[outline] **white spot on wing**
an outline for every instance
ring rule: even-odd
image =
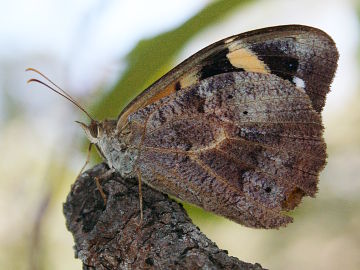
[[[294,76],[293,79],[293,83],[295,83],[295,84],[298,88],[305,89],[306,85],[305,86],[305,81],[302,79],[298,77]]]

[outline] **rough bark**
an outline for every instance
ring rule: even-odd
[[[118,175],[114,174],[111,178],[101,183],[108,199],[106,206],[95,185],[94,177],[103,174],[107,169],[106,164],[100,164],[87,171],[80,176],[72,187],[63,208],[66,219],[67,228],[73,235],[75,243],[75,257],[80,259],[83,263],[83,269],[264,269],[258,264],[252,264],[243,262],[234,257],[228,256],[226,251],[220,249],[202,233],[191,221],[182,206],[167,196],[145,185],[142,188],[144,207],[144,222],[139,226],[139,216],[138,183],[136,179],[123,179]]]

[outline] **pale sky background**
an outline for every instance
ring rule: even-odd
[[[9,237],[15,231],[22,231],[24,223],[34,220],[33,211],[39,204],[41,198],[38,193],[46,190],[44,176],[47,172],[50,160],[55,157],[61,160],[68,156],[66,163],[73,171],[69,181],[73,180],[85,160],[80,150],[83,133],[73,122],[79,118],[79,113],[69,103],[37,85],[26,85],[26,80],[33,75],[23,72],[28,66],[38,68],[76,97],[87,107],[92,103],[95,89],[105,91],[110,88],[126,65],[124,57],[140,39],[153,36],[180,25],[207,4],[207,0],[139,0],[135,1],[73,0],[20,0],[12,1],[0,0],[0,151],[3,157],[0,166],[3,185],[0,191],[0,212],[8,213],[8,218],[0,220],[0,245],[14,245],[16,237],[23,237],[22,233]],[[248,6],[215,26],[204,31],[188,44],[177,60],[177,63],[204,47],[227,36],[262,27],[283,24],[304,24],[320,28],[332,36],[340,52],[339,67],[323,113],[327,136],[331,145],[332,131],[336,131],[335,115],[346,108],[356,94],[359,81],[358,56],[359,24],[352,0],[308,0],[298,1],[279,0],[267,1],[263,0]],[[50,228],[47,233],[49,243],[58,247],[59,258],[54,254],[49,254],[51,269],[80,269],[80,261],[73,259],[71,234],[66,231],[61,207],[71,183],[65,182],[59,188],[60,192],[53,208],[46,226]],[[232,236],[222,236],[216,228],[206,225],[207,232],[220,237],[215,240],[224,249],[229,249],[230,254],[251,262],[261,261],[256,251],[263,233],[246,230],[233,223],[228,227],[238,232],[237,237],[243,241],[244,248],[236,254],[230,246]],[[360,183],[349,177],[342,179],[341,186],[334,180],[328,184],[329,188],[344,197],[359,197]],[[8,115],[8,105],[22,112],[16,117]],[[0,269],[8,253],[0,251]],[[360,166],[360,161],[357,155],[353,167]],[[352,169],[349,174],[357,173]],[[13,104],[8,104],[9,97]]]

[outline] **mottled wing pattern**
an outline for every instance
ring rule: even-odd
[[[128,116],[138,110],[178,91],[198,83],[202,80],[220,74],[230,72],[252,72],[268,74],[274,74],[305,90],[311,100],[313,108],[318,112],[322,110],[337,64],[338,54],[334,42],[327,34],[318,29],[300,25],[288,25],[266,28],[252,31],[230,37],[217,42],[201,50],[186,60],[162,77],[133,100],[123,111],[119,117],[118,127],[122,127],[126,124]]]
[[[132,131],[133,141],[130,146],[139,151],[136,170],[141,173],[141,179],[155,188],[245,225],[258,228],[277,228],[291,222],[292,218],[283,213],[298,206],[303,196],[314,196],[317,190],[318,175],[326,162],[326,146],[322,137],[323,129],[320,115],[337,65],[338,54],[334,43],[330,37],[320,30],[305,26],[291,25],[261,29],[234,36],[220,41],[198,52],[165,75],[132,101],[119,117],[118,128],[126,127]]]
[[[139,130],[143,137],[140,143],[136,146],[140,151],[137,164],[142,180],[159,190],[168,193],[247,226],[261,228],[277,228],[291,222],[292,218],[286,216],[283,212],[294,208],[304,195],[315,196],[318,174],[325,164],[326,154],[326,146],[322,138],[323,129],[320,116],[314,109],[311,101],[306,92],[274,74],[254,73],[246,72],[231,72],[209,77],[196,84],[157,101],[130,115],[129,120],[132,130]]]

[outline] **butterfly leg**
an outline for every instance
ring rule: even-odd
[[[105,206],[107,203],[107,198],[100,183],[101,180],[105,180],[109,178],[115,171],[115,169],[111,168],[113,169],[110,169],[101,175],[95,177],[95,181],[97,188],[100,193],[101,197],[103,198]]]
[[[140,226],[141,226],[141,225],[143,221],[143,203],[142,192],[142,188],[141,173],[137,170],[138,181],[139,197],[140,216],[140,223],[136,225]]]
[[[87,165],[88,165],[90,158],[91,149],[93,144],[91,143],[90,143],[88,148],[87,157],[85,162],[78,175],[76,179],[78,179],[83,172]]]

